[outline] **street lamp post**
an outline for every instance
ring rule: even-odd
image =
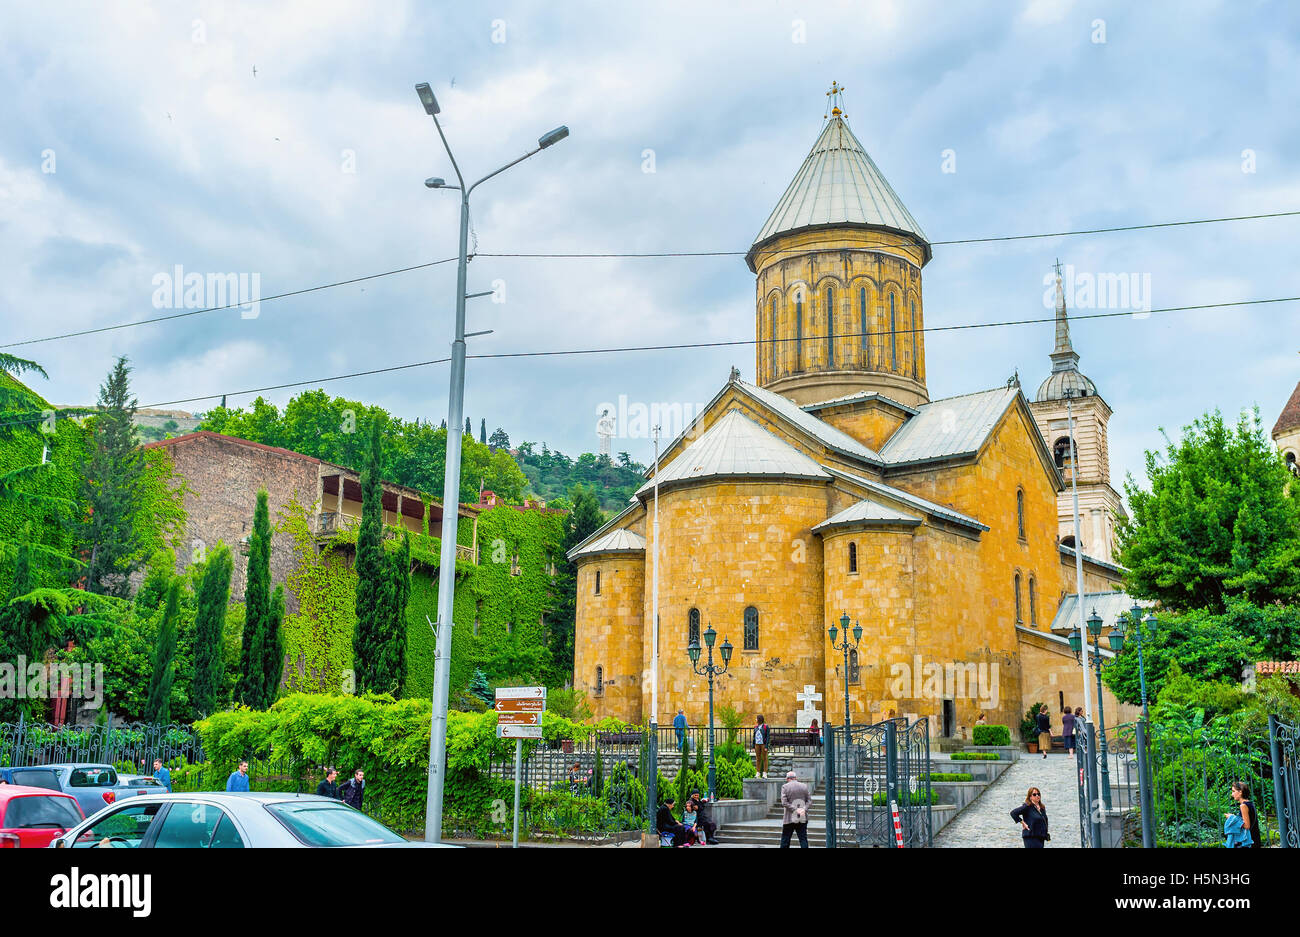
[[[459,257],[455,303],[455,328],[451,360],[440,560],[435,674],[432,705],[429,771],[426,805],[425,841],[440,842],[446,755],[445,745],[449,687],[461,459],[465,362],[466,357],[465,310],[468,255],[469,196],[477,186],[568,136],[568,127],[561,126],[540,137],[535,148],[467,186],[438,120],[440,109],[428,83],[416,84],[417,93],[426,112],[432,117],[459,184],[451,187],[441,178],[426,179],[425,186],[434,189],[454,189],[460,191]],[[473,296],[490,295],[488,290]]]
[[[709,750],[708,757],[708,795],[710,802],[716,801],[716,774],[714,756],[714,677],[726,672],[733,652],[733,646],[725,639],[720,649],[723,665],[719,667],[713,664],[713,649],[716,639],[716,632],[710,624],[703,636],[707,649],[707,662],[702,670],[698,665],[701,649],[697,639],[690,642],[686,649],[695,673],[707,676],[709,692],[708,737]]]
[[[1129,614],[1129,632],[1136,638],[1139,660],[1139,669],[1141,700],[1144,720],[1149,723],[1148,699],[1146,686],[1143,651],[1144,625],[1149,628],[1152,638],[1156,636],[1157,626],[1157,620],[1154,614],[1149,612],[1144,621],[1141,617],[1141,608],[1135,604]]]
[[[844,724],[846,732],[851,724],[849,682],[849,653],[850,649],[856,650],[862,635],[862,629],[859,622],[853,627],[853,642],[849,643],[849,617],[845,611],[840,620],[840,626],[844,633],[844,639],[842,643],[837,643],[837,637],[839,630],[833,622],[828,629],[831,642],[832,650],[842,650],[844,657],[844,696],[845,718]]]
[[[1095,609],[1087,621],[1088,632],[1091,636],[1094,654],[1092,663],[1096,673],[1097,689],[1097,706],[1099,737],[1098,754],[1100,758],[1100,781],[1102,802],[1106,810],[1111,810],[1112,804],[1107,757],[1108,753],[1104,714],[1102,675],[1104,664],[1100,651],[1099,643],[1102,626],[1102,620]],[[1077,660],[1081,660],[1080,652],[1086,649],[1086,640],[1076,628],[1070,634],[1068,640]],[[1123,632],[1113,628],[1107,637],[1112,650],[1117,653],[1122,649],[1124,638]]]

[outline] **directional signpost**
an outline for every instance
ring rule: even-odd
[[[494,708],[497,714],[497,738],[512,738],[516,739],[514,818],[513,847],[517,848],[518,842],[520,791],[522,772],[522,742],[524,738],[542,739],[542,716],[545,710],[546,687],[504,687],[496,689]]]

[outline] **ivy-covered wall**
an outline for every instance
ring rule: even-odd
[[[545,641],[544,616],[553,607],[551,561],[560,554],[563,514],[502,506],[485,511],[478,519],[479,564],[458,560],[453,626],[451,681],[453,693],[467,687],[476,667],[504,672],[541,659]],[[352,641],[355,624],[355,528],[342,531],[317,553],[307,510],[294,501],[280,515],[280,528],[293,536],[298,563],[285,586],[297,596],[299,611],[285,618],[286,666],[282,683],[287,691],[342,693],[352,691],[346,675],[352,668]],[[440,539],[412,533],[413,575],[407,609],[406,698],[426,699],[432,696],[435,668],[435,637],[430,623],[437,620]],[[456,539],[468,545],[472,542],[473,522],[462,518]],[[389,538],[384,548],[396,549],[398,541]]]

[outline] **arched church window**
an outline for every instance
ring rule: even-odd
[[[1059,438],[1053,445],[1053,454],[1055,465],[1063,471],[1067,470],[1071,462],[1070,441],[1069,436]]]
[[[600,595],[601,591],[601,570],[595,570],[594,587],[594,595]]]
[[[770,327],[770,331],[771,345],[769,354],[766,359],[770,362],[770,378],[776,378],[778,371],[777,366],[778,356],[777,333],[777,301],[775,297],[771,300]]]
[[[849,659],[848,682],[852,685],[857,685],[860,681],[860,670],[858,652],[856,649],[850,649]]]
[[[891,292],[889,297],[890,307],[890,314],[889,318],[890,326],[891,358],[891,369],[896,371],[898,366],[897,357],[897,339],[896,322],[895,295]]]
[[[1036,608],[1036,582],[1034,576],[1030,575],[1028,583],[1028,593],[1030,620],[1031,625],[1037,625]]]
[[[757,609],[750,605],[744,611],[743,623],[744,639],[744,650],[759,650],[759,619]]]
[[[1022,608],[1021,583],[1021,575],[1017,572],[1014,577],[1014,587],[1015,621],[1018,625],[1023,623]]]
[[[1018,488],[1016,494],[1016,502],[1018,529],[1018,537],[1022,540],[1026,539],[1025,510],[1025,503],[1024,492],[1022,488]]]
[[[859,288],[859,315],[860,319],[859,326],[860,335],[861,363],[864,368],[870,368],[868,339],[867,312],[867,292],[865,288]]]
[[[835,363],[834,348],[834,303],[833,288],[827,286],[826,296],[827,338],[827,368],[833,368]]]
[[[848,573],[858,573],[858,564],[857,547],[856,542],[850,542],[848,549]]]
[[[803,315],[803,303],[801,294],[796,294],[795,339],[795,346],[796,356],[794,371],[803,371],[802,360]]]
[[[1075,539],[1073,535],[1070,535],[1065,537],[1061,538],[1060,545],[1073,549],[1075,545]]]
[[[1294,475],[1300,476],[1300,464],[1297,463],[1296,453],[1288,451],[1285,457],[1286,468]]]
[[[917,327],[915,301],[913,298],[910,305],[910,317],[912,333],[911,338],[912,360],[912,375],[914,379],[919,379],[918,360],[918,344],[920,340],[920,333]]]
[[[694,643],[699,644],[701,635],[700,626],[701,617],[698,608],[691,608],[688,614],[688,644]]]

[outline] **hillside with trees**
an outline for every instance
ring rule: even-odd
[[[522,442],[515,458],[537,496],[547,501],[568,496],[575,486],[583,486],[594,493],[602,510],[613,513],[623,510],[634,493],[644,482],[645,466],[632,461],[628,453],[619,452],[616,459],[584,452],[575,460],[558,451],[550,450],[543,442],[539,450],[534,442]]]

